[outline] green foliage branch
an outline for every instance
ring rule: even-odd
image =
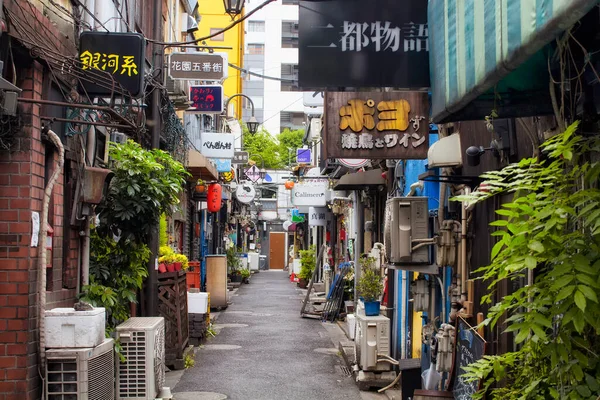
[[[360,259],[361,273],[356,288],[359,296],[363,297],[364,301],[369,302],[378,301],[383,291],[383,285],[382,280],[375,268],[375,259],[366,254],[362,254]]]
[[[311,280],[314,270],[316,266],[316,246],[312,245],[309,249],[305,250],[299,250],[301,267],[298,276],[300,279]]]
[[[600,308],[598,296],[600,285],[600,191],[596,188],[600,170],[598,159],[600,139],[578,136],[576,122],[563,133],[549,139],[541,146],[545,159],[528,158],[499,170],[484,174],[486,191],[477,191],[468,196],[459,196],[456,200],[478,203],[498,194],[512,194],[514,199],[495,212],[503,218],[489,224],[499,229],[491,234],[499,239],[491,251],[491,264],[474,271],[489,283],[489,293],[482,298],[482,303],[492,303],[497,286],[505,280],[522,281],[531,270],[535,277],[533,285],[521,287],[492,306],[483,324],[493,327],[506,315],[505,332],[512,333],[519,350],[500,355],[488,356],[466,367],[468,380],[482,380],[483,387],[473,398],[512,399],[596,399],[600,393]]]

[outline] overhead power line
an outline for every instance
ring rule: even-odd
[[[246,69],[238,66],[231,63],[229,63],[229,66],[237,70],[250,75],[260,77],[266,79],[279,81],[293,83],[298,83],[298,81],[293,79],[280,78],[276,77],[268,76],[253,72]]]

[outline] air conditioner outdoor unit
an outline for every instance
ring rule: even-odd
[[[356,358],[359,368],[363,371],[389,371],[391,368],[391,364],[387,362],[377,362],[377,359],[382,359],[381,355],[390,356],[390,319],[384,316],[365,316],[364,311],[356,313],[356,334],[355,338],[356,354]]]
[[[72,399],[81,400],[115,400],[114,357],[114,339],[105,339],[103,343],[93,348],[76,348],[50,349],[46,350],[47,366],[45,384],[46,400]]]
[[[164,385],[165,379],[165,325],[163,317],[135,317],[128,320],[116,328],[117,339],[120,343],[122,348],[121,353],[125,358],[124,362],[117,361],[117,399],[154,400]]]
[[[167,75],[165,85],[168,94],[172,96],[182,96],[189,97],[188,89],[189,91],[189,85],[188,81],[184,80],[175,80],[171,78]]]
[[[110,141],[118,144],[122,144],[126,143],[129,138],[126,134],[119,132],[112,132],[110,135]]]
[[[386,204],[384,231],[384,239],[387,259],[390,266],[418,264],[424,264],[429,263],[429,246],[423,244],[429,239],[428,234],[428,220],[429,216],[428,209],[428,201],[427,197],[401,197],[388,200]],[[419,248],[413,249],[421,244]]]

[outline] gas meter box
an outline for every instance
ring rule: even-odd
[[[384,225],[386,255],[390,266],[396,266],[418,264],[429,264],[429,247],[425,242],[429,239],[428,218],[428,201],[427,197],[400,197],[388,200],[386,204],[385,227]]]

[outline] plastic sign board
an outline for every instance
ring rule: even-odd
[[[209,114],[222,114],[224,107],[224,100],[223,85],[192,85],[189,89],[189,99],[191,103],[190,107],[185,112]]]
[[[249,153],[246,151],[235,151],[234,153],[234,157],[232,161],[233,164],[247,164],[249,160]]]
[[[232,159],[234,155],[234,135],[226,133],[218,133],[200,132],[200,140],[201,146],[199,150],[201,154],[208,158],[225,159]]]
[[[119,86],[126,92],[132,96],[137,97],[143,95],[143,87],[145,59],[144,52],[147,45],[143,35],[135,33],[116,33],[87,31],[81,33],[80,38],[79,60],[83,74],[93,76],[95,80],[106,83],[101,86],[91,82],[83,81],[79,89],[84,94],[103,96],[109,96],[113,94],[112,85],[113,78],[116,85],[115,89],[120,90]]]
[[[325,207],[326,205],[326,194],[329,184],[326,179],[304,179],[296,184],[292,190],[292,202],[294,206]]]
[[[360,168],[364,166],[368,163],[369,159],[337,159],[338,162],[343,166],[350,169],[356,169]]]
[[[235,193],[236,193],[236,197],[238,201],[244,204],[248,204],[252,202],[256,196],[256,192],[254,188],[251,184],[241,184],[243,185],[238,185],[238,186]]]
[[[311,149],[308,149],[298,148],[296,152],[296,162],[300,164],[310,164],[311,162]]]
[[[300,1],[299,12],[299,86],[304,91],[330,89],[345,87],[365,88],[372,87],[392,87],[412,89],[422,89],[430,86],[429,69],[429,59],[428,2],[424,0],[384,0],[354,1],[343,0],[313,1]]]
[[[310,207],[308,215],[309,217],[309,226],[326,226],[329,218],[329,212],[328,208],[324,207],[320,207],[318,208],[314,207]]]
[[[228,77],[228,57],[226,53],[184,52],[186,53],[171,53],[169,56],[168,73],[171,78],[175,80],[191,80],[218,81]]]
[[[291,216],[291,221],[297,223],[301,223],[305,221],[305,217],[302,215],[298,209],[292,209]]]
[[[231,164],[231,159],[215,159],[213,160],[216,166],[217,172],[221,173],[230,172],[231,170],[232,162]]]
[[[245,175],[253,182],[257,182],[260,178],[260,169],[255,165],[252,166],[245,170]]]

